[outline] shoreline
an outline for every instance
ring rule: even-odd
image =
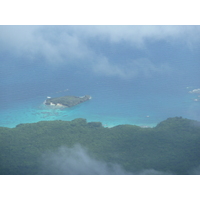
[[[43,103],[43,105],[47,106],[51,106],[55,108],[55,107],[62,108],[68,108],[68,107],[63,105],[59,103],[55,104],[51,102],[50,101],[50,105],[47,105],[46,103],[46,99]]]

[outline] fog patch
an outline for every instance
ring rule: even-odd
[[[74,147],[70,148],[63,146],[57,149],[56,151],[52,152],[47,152],[42,155],[41,168],[39,174],[50,175],[121,175],[132,174],[125,170],[118,164],[112,164],[97,160],[89,154],[88,150],[77,144]]]
[[[45,153],[41,156],[40,163],[40,169],[38,174],[43,175],[172,175],[172,172],[165,172],[153,169],[149,169],[133,170],[133,172],[126,171],[122,166],[116,163],[106,163],[105,161],[101,161],[92,156],[88,150],[80,145],[77,144],[70,148],[65,146],[61,146],[61,147],[54,151],[49,151]]]

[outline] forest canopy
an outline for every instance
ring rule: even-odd
[[[13,128],[0,127],[0,174],[11,174],[9,175],[20,174],[113,174],[196,174],[200,173],[198,170],[200,165],[200,122],[179,117],[174,117],[161,122],[155,128],[144,128],[133,125],[119,125],[111,128],[103,127],[100,122],[87,122],[86,119],[79,118],[71,121],[63,121],[59,120],[53,121],[43,121],[35,123],[20,124]]]

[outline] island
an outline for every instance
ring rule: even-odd
[[[60,107],[71,107],[84,102],[92,98],[90,97],[92,96],[86,95],[84,96],[79,97],[73,96],[66,96],[53,98],[49,97],[47,97],[46,101],[43,103],[46,105],[48,105]]]

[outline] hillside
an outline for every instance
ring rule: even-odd
[[[92,161],[93,171],[81,172],[78,174],[99,174],[93,170],[101,166],[112,166],[113,163],[121,166],[127,172],[131,174],[139,174],[143,170],[154,170],[149,172],[149,174],[159,172],[170,174],[189,174],[193,173],[193,169],[198,168],[200,164],[200,123],[192,120],[177,117],[170,118],[160,123],[154,128],[142,128],[138,126],[130,125],[121,125],[111,128],[104,128],[100,122],[88,122],[84,119],[77,119],[70,121],[42,121],[37,123],[25,124],[21,124],[14,128],[10,128],[0,127],[0,174],[65,174],[62,170],[58,172],[53,171],[47,167],[55,164],[61,156],[63,159],[61,163],[65,162],[73,157],[73,162],[80,162],[78,166],[81,170],[84,163],[88,164],[88,160]],[[74,145],[78,145],[82,146],[75,152],[79,154],[73,154]],[[50,159],[49,155],[54,155],[54,161]],[[87,149],[87,157],[82,149]],[[68,167],[72,162],[67,164],[63,168]],[[91,166],[86,167],[88,171]]]

